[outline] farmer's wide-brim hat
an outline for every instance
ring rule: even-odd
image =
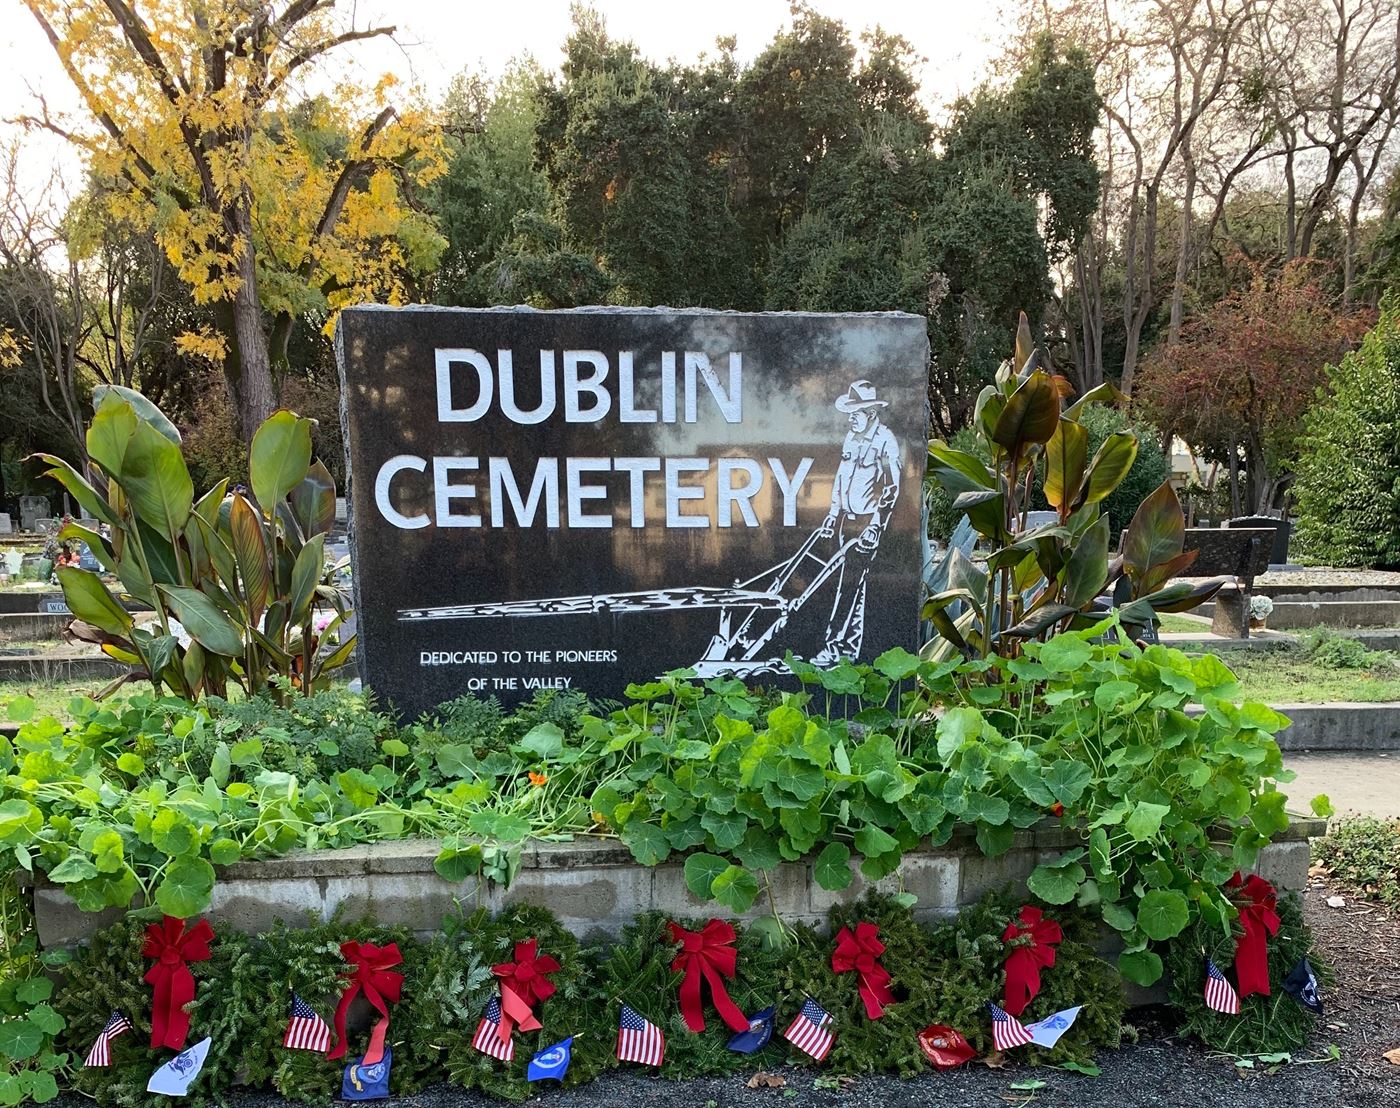
[[[888,401],[877,399],[875,386],[867,380],[858,380],[851,384],[847,394],[837,399],[835,403],[836,409],[847,414],[868,409],[888,406]]]

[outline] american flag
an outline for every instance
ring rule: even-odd
[[[624,1003],[621,1012],[616,1050],[616,1056],[621,1061],[631,1061],[653,1066],[661,1066],[665,1051],[665,1038],[660,1029]]]
[[[111,1061],[110,1044],[113,1039],[133,1029],[132,1025],[121,1013],[114,1011],[91,1047],[83,1063],[85,1067],[108,1067]]]
[[[502,1042],[499,1036],[498,1030],[502,1017],[502,1011],[498,997],[492,996],[489,1000],[475,1034],[472,1045],[481,1052],[502,1061],[508,1062],[513,1059],[514,1046],[512,1038]]]
[[[330,1028],[320,1016],[297,995],[293,994],[291,1014],[284,1038],[283,1046],[288,1048],[314,1051],[324,1053],[329,1049],[331,1037]]]
[[[1029,1044],[1034,1041],[1032,1036],[1017,1019],[993,1003],[988,1003],[992,1018],[992,1035],[995,1048],[1002,1051]]]
[[[1228,1015],[1240,1015],[1240,1003],[1238,994],[1212,960],[1207,959],[1204,992],[1205,1003],[1211,1009]]]
[[[832,1016],[810,997],[805,999],[800,1012],[784,1032],[784,1037],[817,1061],[821,1061],[833,1046],[834,1036],[829,1029],[832,1023]]]

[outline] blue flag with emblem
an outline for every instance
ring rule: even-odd
[[[748,1029],[733,1035],[728,1044],[728,1049],[737,1052],[749,1054],[756,1052],[767,1044],[772,1037],[776,1010],[773,1005],[750,1016]]]
[[[392,1057],[392,1049],[387,1044],[382,1047],[382,1055],[377,1062],[366,1064],[363,1056],[344,1068],[341,1097],[348,1101],[387,1099],[389,1095],[389,1080]]]
[[[533,1081],[548,1079],[563,1080],[571,1060],[572,1036],[562,1041],[541,1050],[533,1056],[527,1067],[527,1081]]]

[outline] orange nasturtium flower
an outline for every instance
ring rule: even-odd
[[[531,785],[537,787],[544,785],[548,781],[548,776],[543,773],[531,770],[528,774]]]

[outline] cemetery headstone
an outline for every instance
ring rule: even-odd
[[[823,665],[917,644],[922,532],[921,484],[927,440],[927,341],[924,319],[908,314],[752,314],[654,309],[480,310],[365,306],[343,311],[337,331],[350,491],[350,532],[362,675],[370,688],[406,715],[468,692],[516,703],[549,688],[619,698],[629,684],[681,667],[706,677],[729,673],[767,683],[784,680],[786,653]]]
[[[40,603],[40,612],[47,614],[72,614],[70,609],[63,597],[44,597]]]
[[[47,497],[41,496],[23,496],[19,497],[21,530],[27,532],[33,532],[36,528],[36,523],[39,519],[51,517],[52,513]]]
[[[13,532],[13,523],[10,514],[6,512],[0,512],[0,534],[9,534]]]

